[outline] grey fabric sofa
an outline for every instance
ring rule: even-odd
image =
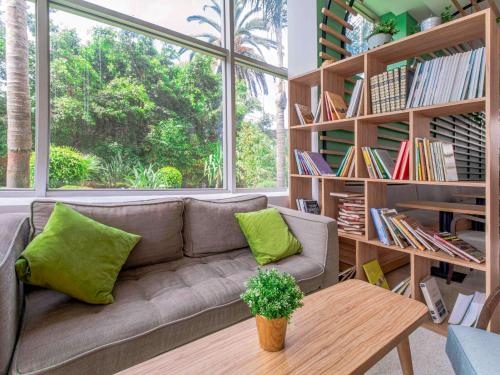
[[[111,374],[249,317],[249,311],[239,298],[246,280],[256,272],[257,265],[234,219],[233,212],[250,211],[267,207],[267,197],[248,196],[235,199],[208,202],[191,199],[169,199],[113,204],[70,204],[73,208],[106,224],[142,235],[142,240],[132,252],[120,274],[114,290],[115,303],[108,305],[87,305],[55,291],[21,285],[16,279],[14,263],[33,235],[40,233],[50,215],[54,202],[40,201],[32,203],[31,219],[15,213],[0,215],[0,369],[0,373],[25,374]],[[335,284],[338,274],[338,244],[336,223],[331,218],[300,213],[289,209],[279,208],[285,220],[305,248],[302,253],[267,266],[288,272],[295,276],[304,292],[308,293]]]

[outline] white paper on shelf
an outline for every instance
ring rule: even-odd
[[[477,320],[479,316],[483,306],[485,302],[486,297],[485,293],[475,292],[471,303],[461,323],[461,325],[470,327],[475,326]]]
[[[448,322],[450,324],[460,324],[462,321],[473,299],[474,295],[466,295],[459,293],[454,306]]]

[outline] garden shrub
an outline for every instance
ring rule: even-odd
[[[158,171],[160,180],[162,185],[166,188],[181,188],[182,184],[182,174],[176,167],[167,166],[162,168]]]
[[[50,146],[49,188],[57,188],[61,186],[70,185],[76,186],[89,179],[90,175],[97,169],[98,161],[97,157],[93,155],[85,155],[70,147],[64,146]],[[30,180],[34,181],[34,153],[32,153],[30,160]]]

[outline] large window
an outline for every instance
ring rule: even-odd
[[[0,187],[17,188],[28,188],[33,187],[34,180],[35,116],[35,38],[35,15],[34,4],[23,0],[12,1],[0,0]]]
[[[56,10],[51,13],[51,139],[49,174],[49,188],[124,188],[147,189],[176,188],[222,188],[222,89],[221,60],[201,53],[196,53],[162,41]]]
[[[78,189],[78,194],[91,195],[105,189],[165,191],[183,189],[217,189],[221,190],[287,188],[286,96],[287,24],[286,1],[236,0],[137,1],[133,0],[41,0],[37,3],[25,0],[0,0],[2,12],[0,16],[0,113],[0,187],[11,189],[33,187],[39,196]],[[21,90],[20,81],[9,98],[9,29],[11,25],[15,35],[10,65],[18,70],[12,76],[25,83]],[[9,24],[6,3],[15,11]],[[11,113],[7,111],[9,102],[12,108],[23,108],[23,112]],[[42,17],[35,17],[35,9],[42,10]],[[35,56],[42,56],[37,69]],[[40,72],[39,80],[35,79],[35,71]],[[227,17],[233,8],[235,17]],[[36,96],[40,103],[35,107]]]

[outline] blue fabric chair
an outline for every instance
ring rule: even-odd
[[[485,303],[477,324],[478,328],[474,328],[457,325],[450,325],[448,329],[448,336],[446,346],[446,352],[454,370],[457,375],[491,375],[500,374],[500,335],[485,330],[500,300],[500,286],[490,296]]]

